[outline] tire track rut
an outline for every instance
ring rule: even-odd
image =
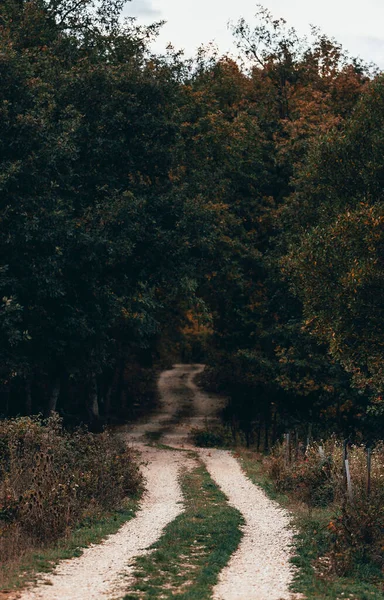
[[[129,579],[132,574],[135,557],[147,552],[150,546],[159,539],[165,527],[183,511],[183,500],[178,478],[181,469],[193,468],[196,463],[187,453],[176,451],[182,449],[193,449],[204,462],[210,474],[228,498],[229,502],[243,514],[245,520],[242,542],[221,574],[213,593],[213,600],[288,600],[295,597],[288,590],[295,571],[289,562],[292,552],[292,536],[289,514],[268,498],[264,492],[247,478],[229,451],[196,449],[190,443],[188,435],[193,427],[202,427],[208,422],[218,421],[218,413],[224,407],[225,398],[203,392],[194,382],[194,377],[204,369],[203,365],[178,365],[162,373],[159,380],[159,389],[161,397],[160,410],[146,420],[132,426],[121,428],[121,434],[140,451],[146,464],[143,468],[147,483],[147,490],[136,517],[99,545],[87,548],[80,557],[60,562],[53,573],[43,577],[39,584],[22,595],[20,600],[89,600],[122,598],[129,590]],[[175,451],[146,446],[147,440],[155,440],[175,448]]]

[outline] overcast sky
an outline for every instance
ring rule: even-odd
[[[161,19],[167,21],[155,47],[157,51],[162,51],[170,41],[178,49],[183,48],[188,56],[193,55],[198,47],[214,40],[222,53],[235,52],[227,26],[228,21],[244,17],[251,25],[257,2],[249,0],[133,0],[127,3],[125,14],[137,17],[139,23],[148,23]],[[301,33],[307,33],[309,24],[318,25],[327,35],[335,37],[354,56],[358,55],[368,62],[374,62],[384,69],[384,0],[322,0],[315,2],[308,0],[265,0],[259,2],[273,13],[274,17],[283,17]]]

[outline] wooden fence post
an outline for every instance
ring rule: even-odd
[[[343,443],[343,461],[347,460],[348,456],[348,441],[346,438]]]
[[[310,447],[312,435],[312,426],[311,422],[308,426],[307,440],[306,447],[306,451]]]
[[[295,431],[295,461],[298,461],[299,457],[299,433],[297,429]]]
[[[346,439],[345,441],[344,439],[343,450],[343,462],[344,472],[346,481],[347,493],[350,501],[352,504],[353,498],[353,494],[351,478],[350,471],[348,453],[348,439]]]
[[[352,504],[353,501],[353,494],[351,478],[349,465],[349,461],[347,458],[345,461],[345,468],[347,483],[347,488],[349,499]]]
[[[285,440],[286,444],[285,453],[285,461],[287,466],[290,462],[290,432],[289,432],[285,434]]]

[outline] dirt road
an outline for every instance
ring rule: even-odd
[[[202,392],[194,382],[195,376],[203,370],[203,365],[175,365],[173,369],[162,373],[159,382],[161,402],[159,411],[143,422],[128,428],[122,435],[141,452],[146,465],[144,469],[147,483],[147,491],[136,517],[121,528],[119,532],[98,545],[88,548],[80,557],[61,562],[52,574],[43,577],[39,584],[22,595],[22,600],[93,600],[99,598],[111,599],[122,598],[129,590],[129,579],[135,557],[143,554],[161,536],[165,526],[183,511],[183,499],[177,476],[181,470],[193,468],[195,461],[185,453],[149,446],[147,442],[156,441],[176,449],[191,447],[188,435],[192,427],[202,426],[208,421],[214,421],[224,402],[220,397]],[[196,450],[211,475],[226,495],[230,503],[244,515],[243,537],[238,549],[220,575],[212,597],[216,600],[287,600],[292,597],[288,589],[293,573],[289,560],[291,554],[292,532],[289,527],[289,515],[246,478],[239,465],[230,452],[221,450]]]

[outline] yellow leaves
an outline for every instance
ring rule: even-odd
[[[328,393],[334,393],[335,389],[333,385],[326,384],[324,385],[323,386],[323,390]]]
[[[143,321],[145,316],[141,313],[137,312],[132,312],[123,307],[121,310],[121,316],[122,316],[124,320],[138,320]]]
[[[216,276],[217,278],[217,273],[218,272],[214,271],[210,273],[206,273],[205,278],[209,281],[215,278]]]
[[[334,522],[332,521],[328,524],[327,529],[331,532],[337,532],[337,528]]]
[[[185,165],[181,165],[176,168],[169,171],[168,176],[169,180],[173,183],[181,181],[187,170]]]

